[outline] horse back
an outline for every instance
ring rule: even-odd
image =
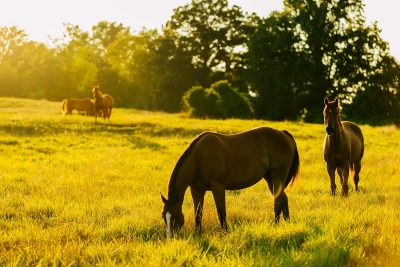
[[[352,122],[348,121],[343,121],[342,124],[345,131],[350,141],[351,149],[351,160],[350,160],[352,163],[358,161],[363,157],[364,149],[364,140],[362,132],[359,126],[356,124]]]
[[[291,165],[296,148],[290,136],[281,131],[266,127],[261,127],[240,133],[229,135],[214,133],[208,133],[199,140],[194,149],[193,154],[202,177],[206,177],[219,182],[225,184],[227,189],[239,189],[244,188],[256,183],[268,173],[272,171],[279,171],[282,169],[288,169]]]
[[[114,105],[114,100],[112,96],[108,94],[103,94],[103,98],[106,106],[109,108],[113,107]]]
[[[78,99],[72,98],[68,101],[75,107],[73,108],[80,109],[86,109],[92,107],[94,104],[93,100],[89,99],[91,98]]]

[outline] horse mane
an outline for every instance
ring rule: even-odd
[[[168,188],[168,202],[172,202],[172,203],[176,202],[180,202],[183,200],[180,200],[177,194],[176,189],[176,182],[178,174],[179,171],[190,154],[194,147],[202,137],[211,132],[203,132],[195,138],[189,146],[183,153],[178,160],[172,172]]]

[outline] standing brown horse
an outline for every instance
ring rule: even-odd
[[[327,164],[327,170],[330,177],[332,195],[336,194],[335,174],[336,168],[339,175],[342,186],[342,194],[347,197],[348,194],[348,183],[349,169],[354,170],[354,180],[356,192],[358,190],[359,174],[361,170],[361,162],[364,152],[364,142],[363,135],[358,125],[348,121],[341,121],[339,111],[339,105],[337,97],[334,101],[330,102],[325,97],[324,101],[325,105],[324,112],[324,121],[326,128],[326,134],[323,146],[324,154],[324,158]]]
[[[211,191],[214,197],[219,220],[223,229],[227,230],[226,217],[225,190],[237,190],[249,187],[255,184],[263,178],[267,181],[270,190],[275,196],[274,202],[275,222],[279,221],[281,212],[285,220],[289,219],[288,199],[284,191],[287,185],[297,176],[300,162],[297,147],[295,141],[290,133],[266,127],[260,127],[242,133],[227,135],[211,132],[204,132],[197,137],[180,157],[171,175],[168,192],[168,199],[161,195],[164,206],[162,215],[167,227],[167,235],[171,236],[171,232],[179,230],[184,225],[184,217],[182,211],[182,206],[186,189],[190,187],[194,204],[196,232],[201,232],[201,225],[204,197],[206,191]]]
[[[92,89],[92,90],[95,100],[94,104],[95,110],[95,122],[97,122],[97,115],[99,110],[101,110],[103,114],[104,119],[105,121],[107,117],[110,122],[111,111],[112,113],[112,108],[114,104],[114,100],[113,99],[110,95],[106,94],[102,94],[98,86],[97,86]]]
[[[87,116],[90,115],[94,115],[94,101],[88,98],[82,99],[68,98],[63,100],[62,105],[62,111],[64,115],[68,114],[71,115],[73,110],[81,111],[85,113]]]

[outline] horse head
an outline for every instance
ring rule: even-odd
[[[169,238],[174,233],[181,229],[184,224],[184,216],[182,212],[182,205],[180,205],[177,201],[175,204],[170,201],[167,199],[160,193],[161,198],[164,204],[164,207],[162,213],[162,217],[166,225],[167,229],[167,237]]]
[[[101,94],[100,91],[99,86],[95,86],[92,90],[94,96],[97,96]]]
[[[324,115],[324,123],[326,127],[326,131],[329,136],[333,135],[340,122],[339,107],[338,99],[336,97],[334,101],[329,101],[327,97],[325,97],[324,102],[325,105],[323,113]]]

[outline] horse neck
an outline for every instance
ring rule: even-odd
[[[102,95],[99,91],[96,95],[95,93],[95,99],[102,99]]]
[[[344,139],[344,128],[341,122],[340,118],[339,117],[338,121],[335,126],[335,131],[332,137],[332,139],[333,143],[337,146],[342,144],[342,140]]]
[[[179,169],[174,175],[176,176],[171,177],[170,184],[169,182],[168,199],[171,204],[177,204],[181,206],[182,206],[184,198],[185,193],[189,185],[187,179],[185,179],[191,176],[182,173],[185,171],[181,170],[184,168],[179,168]]]
[[[193,155],[193,150],[195,146],[198,142],[204,135],[208,134],[208,132],[204,132],[195,138],[189,146],[185,151],[180,157],[174,169],[169,183],[168,200],[175,204],[175,203],[179,203],[182,207],[185,192],[189,185],[194,181],[195,177],[196,167],[196,161],[192,158],[190,159],[191,155]]]

